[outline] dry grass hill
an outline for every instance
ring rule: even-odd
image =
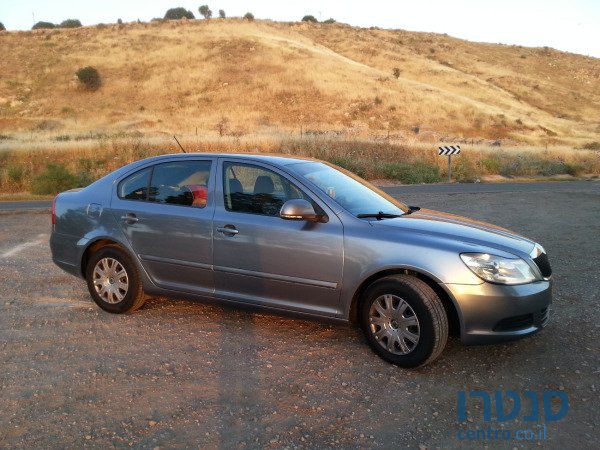
[[[51,137],[93,133],[141,132],[147,135],[176,133],[210,135],[268,135],[305,130],[355,137],[384,136],[428,142],[468,139],[497,140],[534,145],[579,144],[600,139],[600,60],[547,49],[475,43],[435,34],[375,29],[361,29],[338,24],[274,23],[269,21],[213,20],[114,25],[72,29],[0,33],[0,134],[18,137],[24,133]],[[78,68],[90,65],[99,70],[103,85],[96,93],[83,90],[74,75]]]
[[[211,19],[94,26],[75,29],[0,32],[0,195],[32,191],[47,194],[87,183],[121,165],[151,154],[179,151],[170,136],[177,133],[189,151],[265,151],[309,155],[334,162],[369,178],[385,178],[407,183],[443,181],[447,162],[436,153],[438,143],[465,143],[467,150],[454,160],[453,174],[458,181],[490,180],[505,177],[600,176],[600,60],[549,49],[475,43],[435,34],[376,29],[362,29],[340,24],[317,24]],[[84,88],[74,73],[86,65],[98,69],[103,84],[95,92]]]

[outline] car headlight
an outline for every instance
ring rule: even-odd
[[[464,253],[459,255],[462,260],[473,273],[484,280],[490,282],[511,285],[528,283],[539,279],[532,269],[523,259],[519,258],[511,259],[485,253]]]

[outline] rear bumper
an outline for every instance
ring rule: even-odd
[[[79,267],[63,261],[53,258],[53,262],[60,268],[66,272],[77,277],[81,278],[82,276]]]
[[[542,281],[534,283],[514,286],[496,285],[488,283],[483,283],[479,285],[444,285],[453,297],[456,303],[461,324],[461,342],[470,345],[495,343],[518,339],[536,333],[548,324],[549,316],[548,308],[552,301],[552,281]]]
[[[71,274],[81,278],[82,276],[80,264],[81,262],[81,258],[80,254],[81,250],[78,245],[78,238],[68,235],[60,234],[53,231],[51,235],[49,243],[53,262],[59,267],[65,271]]]

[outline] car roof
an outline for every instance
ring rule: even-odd
[[[313,158],[291,155],[278,154],[260,153],[178,153],[174,154],[168,154],[151,157],[137,162],[157,162],[166,159],[182,159],[202,157],[247,159],[250,161],[257,161],[268,162],[277,165],[284,166],[292,164],[310,161],[315,162],[321,162],[318,160]]]

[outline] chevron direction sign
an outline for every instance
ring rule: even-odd
[[[452,155],[458,155],[460,152],[460,146],[456,145],[454,146],[440,146],[438,149],[438,154],[441,156],[448,156],[448,182],[451,183],[451,169],[452,171],[451,164],[451,159]]]
[[[441,146],[438,151],[440,156],[441,155],[455,155],[460,153],[460,146],[456,145],[457,146]]]

